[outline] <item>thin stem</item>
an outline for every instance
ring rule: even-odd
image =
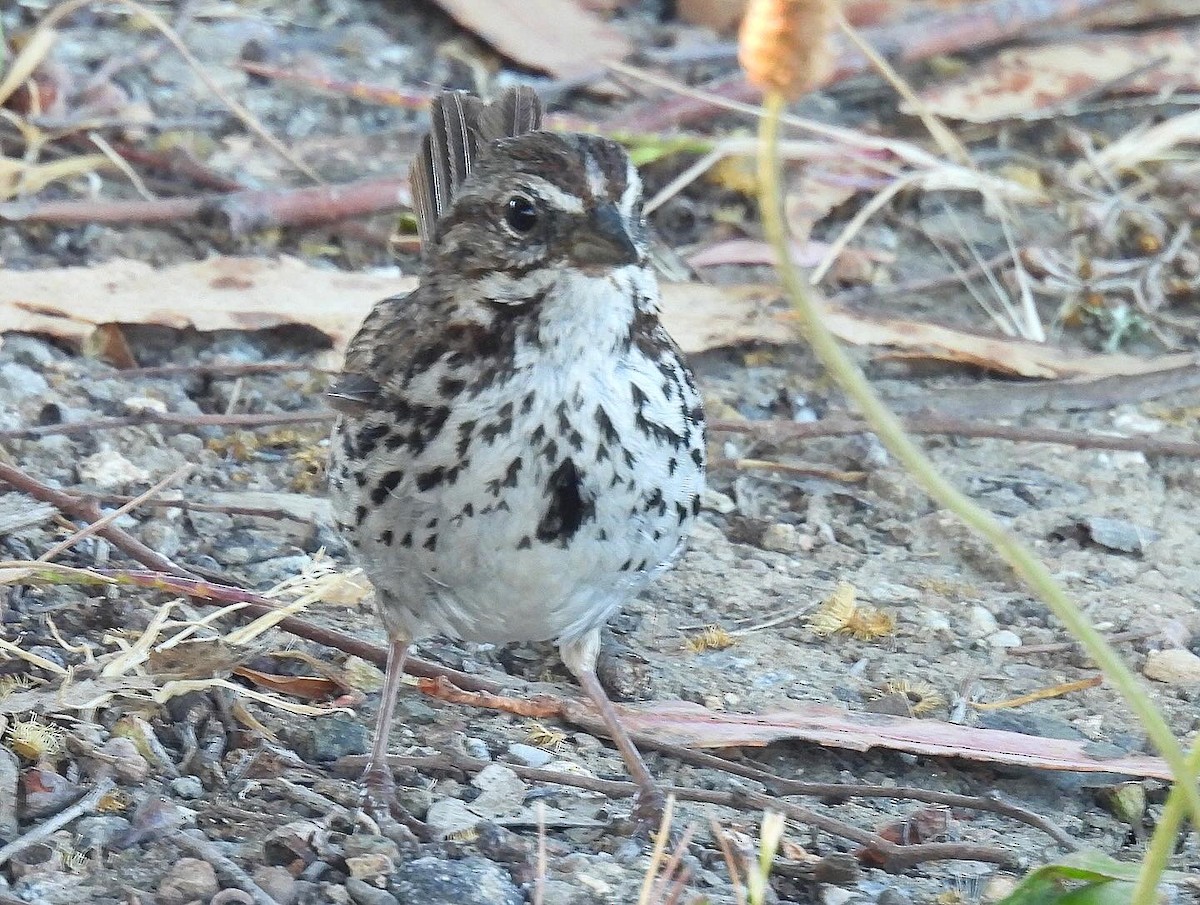
[[[760,122],[759,184],[761,214],[766,235],[774,250],[781,281],[798,315],[804,335],[829,373],[856,405],[881,441],[922,487],[940,505],[955,513],[965,524],[989,543],[1076,637],[1138,717],[1156,749],[1168,763],[1176,779],[1174,799],[1180,811],[1186,808],[1200,826],[1200,786],[1191,780],[1197,767],[1185,755],[1183,749],[1131,670],[1091,624],[1040,560],[986,511],[955,489],[904,431],[899,420],[876,395],[861,371],[848,357],[823,322],[817,302],[789,257],[782,205],[781,175],[777,151],[779,120],[786,101],[778,93],[770,93],[765,100],[766,114]],[[1149,864],[1145,882],[1140,884],[1152,897],[1159,873]],[[1144,894],[1134,905],[1149,905],[1153,901]]]

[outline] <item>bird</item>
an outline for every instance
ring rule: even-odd
[[[389,645],[381,702],[362,786],[372,803],[391,800],[395,785],[386,760],[392,716],[411,643],[434,635],[481,643],[556,641],[563,662],[593,703],[638,788],[632,815],[643,824],[656,822],[665,801],[595,672],[603,626],[679,558],[699,512],[706,464],[704,411],[693,375],[660,319],[660,292],[651,262],[640,175],[621,144],[600,135],[543,131],[541,103],[533,89],[519,85],[489,103],[463,91],[443,91],[430,104],[431,123],[409,172],[422,247],[418,288],[378,302],[348,346],[343,368],[326,395],[338,415],[331,438],[330,495],[337,522],[370,582]]]

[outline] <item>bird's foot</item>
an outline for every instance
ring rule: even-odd
[[[397,841],[415,842],[428,838],[428,826],[408,812],[398,800],[395,793],[396,785],[390,769],[385,765],[369,764],[360,780],[360,797],[356,825],[368,824],[368,820],[376,826],[381,834],[391,837]]]

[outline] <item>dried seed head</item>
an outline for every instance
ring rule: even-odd
[[[918,679],[899,679],[886,681],[877,697],[882,697],[886,695],[897,695],[907,698],[912,716],[922,716],[932,712],[944,706],[945,700],[936,687],[929,683]]]
[[[739,36],[739,61],[751,83],[765,92],[778,91],[788,98],[793,99],[816,88],[830,72],[832,62],[828,38],[833,26],[836,0],[751,0],[743,20]]]
[[[707,626],[699,633],[686,639],[686,648],[694,653],[699,653],[710,650],[722,650],[734,645],[738,640],[720,625],[712,624]]]
[[[23,758],[33,761],[54,760],[65,752],[65,733],[56,726],[44,724],[31,718],[24,722],[14,722],[9,728],[7,742],[11,750]]]
[[[537,722],[532,722],[528,728],[527,741],[531,744],[552,752],[557,751],[565,742],[567,737],[564,733],[557,731]]]

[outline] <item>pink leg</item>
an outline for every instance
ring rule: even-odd
[[[615,707],[606,693],[595,672],[596,659],[599,649],[599,632],[596,631],[575,642],[562,645],[560,649],[565,664],[576,677],[584,690],[596,706],[612,740],[620,753],[632,778],[639,788],[634,802],[633,815],[638,825],[638,832],[653,832],[658,830],[665,805],[665,797],[655,782],[639,752],[621,722]]]
[[[367,802],[375,813],[387,814],[394,787],[392,772],[387,762],[391,723],[402,679],[407,650],[410,642],[405,639],[391,639],[385,677],[370,754],[361,780]]]

